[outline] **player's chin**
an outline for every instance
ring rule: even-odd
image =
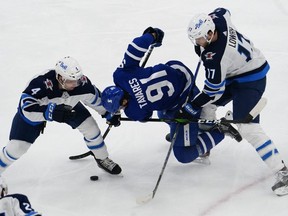
[[[77,87],[67,87],[65,88],[67,91],[71,91],[75,89]]]

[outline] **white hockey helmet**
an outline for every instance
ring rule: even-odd
[[[73,58],[69,56],[67,56],[57,62],[55,68],[56,73],[62,76],[64,78],[62,79],[73,80],[79,80],[83,75],[82,70],[78,62]]]
[[[187,29],[188,37],[192,42],[192,43],[196,45],[196,44],[195,40],[199,38],[204,37],[208,42],[207,36],[209,31],[215,32],[215,25],[212,19],[209,15],[202,13],[193,17],[190,22]]]

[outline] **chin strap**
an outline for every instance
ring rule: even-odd
[[[206,40],[208,44],[210,44],[215,35],[214,31],[209,41],[207,38],[207,34],[205,37]]]
[[[61,75],[57,74],[59,75],[56,75],[56,79],[60,85],[62,89],[66,90],[68,89],[66,89],[64,84],[65,84],[66,79],[63,79],[62,76],[60,81],[59,76]],[[62,83],[61,81],[62,79]]]

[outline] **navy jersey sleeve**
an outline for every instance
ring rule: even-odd
[[[34,78],[30,81],[28,85],[22,93],[19,103],[19,105],[18,110],[21,116],[28,122],[33,125],[34,124],[38,124],[43,121],[45,121],[45,119],[43,113],[46,110],[47,106],[47,102],[45,105],[44,101],[49,99],[51,96],[53,88],[58,83],[56,79],[55,78],[55,71],[49,71],[48,73],[41,75],[38,76]],[[59,95],[61,95],[61,92],[58,92]]]
[[[218,8],[208,15],[212,17],[217,32],[218,38],[216,42],[210,44],[202,51],[201,55],[201,59],[203,63],[205,70],[205,76],[206,80],[204,82],[204,87],[201,93],[193,100],[193,104],[197,107],[202,107],[219,99],[222,95],[224,93],[226,81],[226,74],[223,68],[222,61],[226,47],[227,39],[225,32],[227,32],[227,24],[224,15],[228,13],[230,18],[230,12],[223,8]],[[199,48],[194,50],[199,55]]]

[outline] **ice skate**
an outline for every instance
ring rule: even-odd
[[[207,152],[202,155],[201,155],[192,162],[205,165],[210,165],[211,163],[210,158],[209,160],[210,152],[209,150],[208,152]]]
[[[273,187],[272,185],[272,189],[276,195],[280,196],[287,195],[288,193],[288,171],[286,167],[285,167],[286,169],[278,171],[276,174],[276,181],[274,185]]]
[[[104,160],[98,159],[96,159],[96,161],[98,165],[98,167],[102,169],[111,174],[116,175],[120,174],[122,170],[120,166],[107,157],[108,158],[102,159]]]

